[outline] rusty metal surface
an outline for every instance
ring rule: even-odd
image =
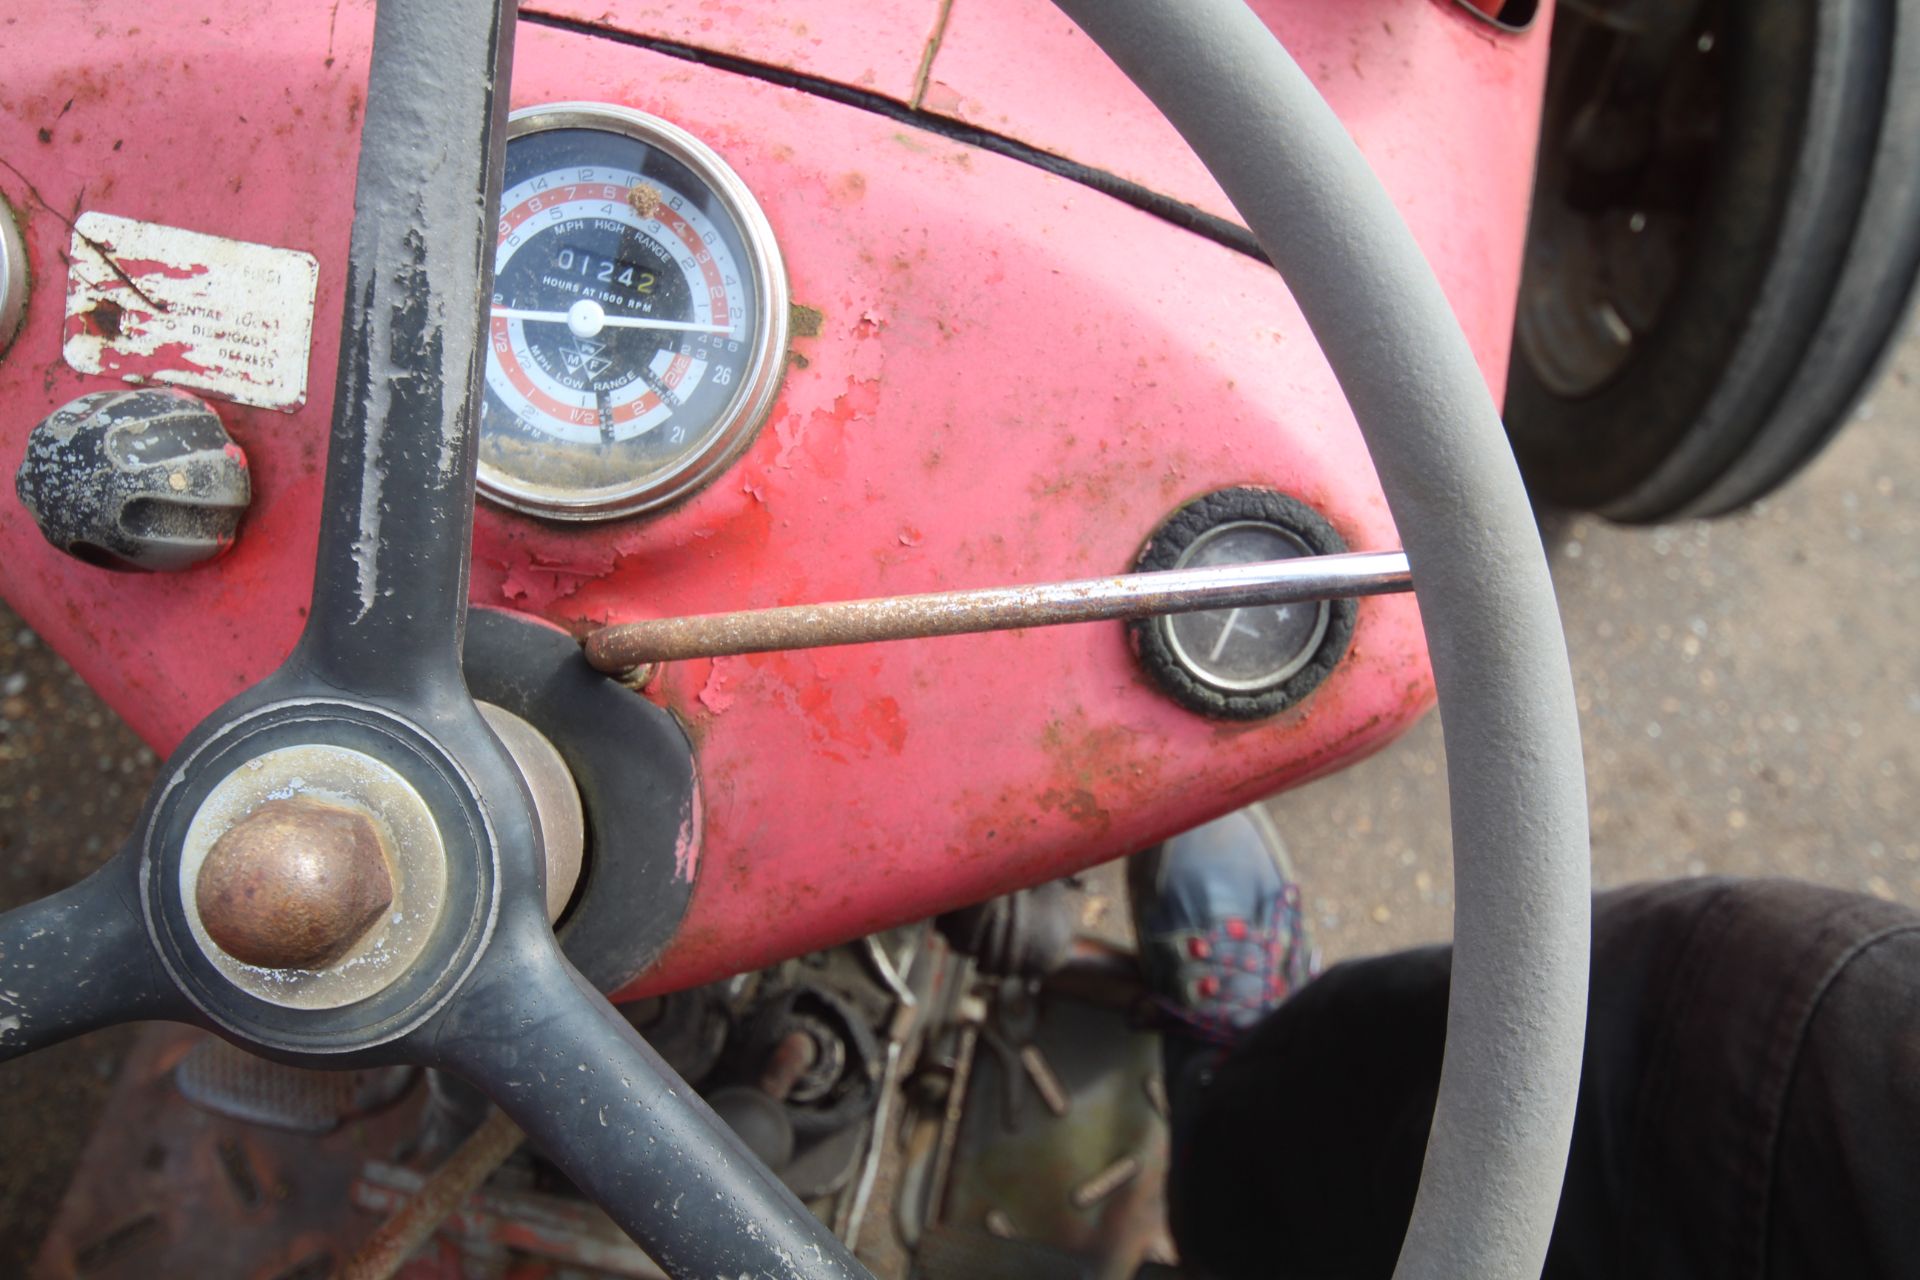
[[[368,1159],[395,1159],[418,1125],[419,1090],[388,1110],[356,1120],[321,1138],[278,1131],[211,1114],[183,1100],[172,1079],[178,1062],[206,1039],[204,1033],[169,1023],[146,1027],[136,1041],[31,1273],[38,1280],[156,1280],[160,1277],[220,1277],[224,1280],[320,1280],[375,1226],[375,1219],[348,1206],[354,1176]]]
[[[549,1276],[660,1278],[662,1274],[603,1213],[582,1201],[508,1187],[476,1188],[521,1142],[510,1121],[489,1120],[435,1172],[423,1173],[407,1165],[418,1142],[426,1091],[416,1088],[392,1108],[354,1118],[325,1137],[281,1131],[212,1113],[186,1101],[173,1085],[177,1064],[209,1044],[204,1032],[169,1024],[151,1024],[137,1038],[29,1276],[34,1280],[171,1280],[174,1276],[229,1280],[338,1280],[347,1275],[399,1275],[408,1280],[471,1280],[509,1265],[520,1280]],[[392,1240],[379,1251],[389,1269],[355,1272],[347,1265],[364,1244],[371,1246],[383,1218],[413,1227],[410,1240]]]
[[[525,1136],[506,1114],[494,1109],[482,1123],[444,1162],[421,1182],[416,1192],[397,1208],[337,1272],[337,1280],[389,1280],[457,1208],[520,1146]]]
[[[1131,1028],[1126,1014],[1049,996],[1040,1001],[1029,1039],[1012,1055],[984,1055],[974,1067],[939,1223],[1066,1251],[1090,1261],[1092,1275],[1129,1278],[1142,1261],[1172,1258],[1163,1205],[1170,1139],[1165,1121],[1152,1104],[1152,1084],[1159,1079],[1158,1038]],[[1046,1063],[1059,1097],[1051,1099],[1029,1070],[1027,1049]]]
[[[665,1280],[664,1273],[599,1210],[577,1199],[497,1187],[481,1188],[453,1211],[431,1247],[413,1256],[398,1273],[401,1280],[470,1280],[477,1276],[509,1275],[515,1280],[541,1280],[550,1276],[573,1280],[599,1280],[602,1276],[633,1280]],[[355,1207],[381,1213],[393,1212],[423,1185],[423,1176],[404,1167],[371,1161],[352,1189]]]
[[[222,834],[213,844],[199,871],[196,888],[200,918],[217,946],[242,962],[271,969],[318,968],[338,959],[393,902],[393,884],[385,835],[372,817],[363,811],[304,797],[270,800]]]
[[[1583,698],[1590,701],[1597,875],[1603,883],[1696,873],[1790,874],[1920,903],[1920,813],[1913,784],[1920,703],[1909,706],[1887,690],[1920,689],[1920,658],[1911,645],[1920,605],[1902,586],[1920,530],[1920,438],[1909,427],[1920,408],[1920,342],[1909,342],[1876,398],[1874,418],[1855,424],[1806,476],[1757,515],[1648,533],[1562,518],[1548,525]],[[1452,893],[1443,842],[1446,810],[1438,723],[1430,722],[1385,756],[1281,800],[1276,812],[1299,864],[1318,935],[1333,960],[1447,937]],[[10,857],[0,889],[26,899],[72,882],[134,823],[153,759],[19,621],[0,613],[0,671],[16,681],[0,704],[0,834]],[[0,1275],[22,1275],[68,1177],[119,1046],[134,1042],[131,1028],[83,1039],[12,1064],[0,1131]],[[885,1174],[861,1241],[868,1260],[893,1239],[890,1187],[898,1147],[889,1137]],[[145,1187],[136,1164],[112,1169],[115,1185]],[[1883,600],[1880,613],[1847,614],[1848,600]],[[1124,918],[1115,879],[1107,919]],[[118,1148],[131,1161],[143,1151],[130,1135]],[[1116,1005],[1131,998],[1113,969]],[[1070,973],[1104,958],[1078,954]]]
[[[1394,168],[1422,171],[1433,188],[1470,173],[1493,204],[1526,200],[1530,179],[1499,162],[1504,156],[1535,154],[1536,113],[1490,111],[1487,104],[1504,89],[1533,104],[1540,100],[1548,43],[1545,28],[1520,38],[1496,34],[1479,18],[1443,4],[1389,0],[1307,5],[1294,0],[1250,0],[1250,7],[1279,38],[1343,118],[1354,121],[1393,112],[1387,103],[1410,103],[1426,66],[1440,61],[1457,68],[1462,81],[1457,92],[1421,98],[1418,111],[1399,124],[1420,134],[1417,144],[1401,137],[1388,144]],[[1071,21],[1046,21],[1032,0],[966,0],[956,5],[926,77],[922,105],[930,113],[994,130],[1050,152],[1112,173],[1237,222],[1242,216],[1170,124]],[[1430,257],[1446,252],[1472,254],[1502,275],[1517,264],[1518,237],[1501,215],[1473,225],[1450,223],[1445,210],[1420,203],[1404,211]],[[1504,350],[1511,321],[1502,321],[1492,300],[1456,291],[1462,322],[1478,351]],[[1010,43],[1003,33],[1018,24],[1027,38]]]
[[[634,622],[600,629],[587,640],[587,659],[600,670],[620,675],[644,663],[967,634],[1231,608],[1410,592],[1413,583],[1404,552],[1382,551],[1121,575],[1048,584],[955,591]]]
[[[785,1036],[779,1043],[763,1068],[758,1087],[775,1100],[784,1100],[792,1093],[799,1082],[814,1066],[819,1057],[819,1049],[815,1039],[804,1030],[796,1030]]]
[[[906,101],[937,47],[943,12],[954,0],[808,0],[803,6],[733,5],[717,13],[711,4],[661,3],[656,0],[536,0],[522,8],[525,15],[548,14],[676,46],[712,50],[734,58],[809,75]]]

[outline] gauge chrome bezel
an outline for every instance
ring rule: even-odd
[[[25,313],[30,281],[30,275],[25,247],[13,209],[4,197],[0,197],[0,355],[4,355],[21,328]]]
[[[1174,626],[1172,615],[1163,616],[1157,620],[1166,643],[1176,659],[1193,679],[1213,689],[1230,694],[1260,693],[1285,683],[1310,663],[1324,642],[1330,624],[1331,605],[1322,599],[1317,605],[1316,619],[1310,638],[1284,665],[1269,673],[1250,680],[1236,680],[1220,675],[1187,650]],[[1277,536],[1297,549],[1298,557],[1310,557],[1317,554],[1312,546],[1296,531],[1271,521],[1251,518],[1229,521],[1207,528],[1182,550],[1174,568],[1187,568],[1203,549],[1233,531],[1252,528]]]
[[[573,492],[521,481],[481,461],[478,472],[478,491],[492,502],[516,511],[548,519],[585,522],[611,520],[659,510],[685,498],[712,481],[745,450],[769,415],[784,374],[789,333],[789,289],[784,264],[770,221],[740,176],[710,147],[679,126],[640,111],[602,103],[564,102],[525,107],[509,115],[508,141],[558,129],[586,129],[619,135],[659,149],[682,164],[714,191],[739,230],[755,289],[755,333],[742,378],[715,425],[704,427],[704,442],[670,469],[627,484]]]

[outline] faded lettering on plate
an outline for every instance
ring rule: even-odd
[[[63,355],[77,372],[117,376],[130,383],[162,382],[252,406],[293,412],[305,402],[317,279],[317,260],[303,252],[251,243],[90,211],[79,218],[73,233]]]

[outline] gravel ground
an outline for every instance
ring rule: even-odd
[[[1908,343],[1856,423],[1785,493],[1738,519],[1623,531],[1589,519],[1548,518],[1543,525],[1555,567],[1584,720],[1597,885],[1717,872],[1794,875],[1920,905],[1920,801],[1913,792],[1920,745],[1920,456],[1920,340]],[[131,826],[155,767],[152,756],[12,614],[0,608],[0,910],[60,888],[98,864]],[[1447,937],[1451,913],[1444,761],[1438,722],[1431,717],[1398,744],[1356,768],[1272,802],[1300,866],[1320,942],[1329,960]],[[48,1221],[127,1039],[115,1031],[88,1037],[9,1067],[0,1118],[0,1274],[21,1274]]]
[[[1624,529],[1585,517],[1542,520],[1561,601],[1584,729],[1596,887],[1701,874],[1789,875],[1920,905],[1920,655],[1920,430],[1920,337],[1907,342],[1856,420],[1798,480],[1744,516],[1649,529]],[[1330,960],[1447,938],[1452,908],[1444,758],[1437,715],[1378,757],[1271,802],[1296,859],[1323,951]]]
[[[63,889],[102,863],[132,828],[156,768],[154,754],[10,611],[0,605],[0,911]],[[95,1114],[106,1100],[116,1066],[131,1040],[131,1028],[118,1028],[74,1040],[3,1068],[6,1087],[0,1092],[0,1275],[22,1275],[59,1201]]]

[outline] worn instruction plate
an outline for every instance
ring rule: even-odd
[[[303,252],[234,240],[97,212],[87,212],[74,223],[63,351],[67,364],[83,373],[117,376],[130,383],[162,382],[251,406],[292,412],[305,402],[318,272],[315,258]]]

